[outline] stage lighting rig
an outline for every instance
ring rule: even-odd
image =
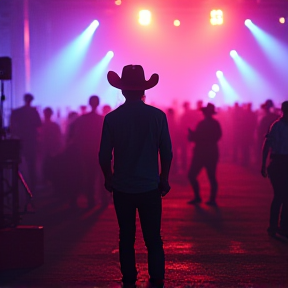
[[[222,25],[224,21],[223,18],[223,11],[219,9],[217,10],[212,10],[210,13],[210,23],[213,25]]]

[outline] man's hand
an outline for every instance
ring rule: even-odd
[[[262,164],[261,170],[261,174],[265,179],[267,176],[267,169],[265,164]]]
[[[107,179],[105,179],[105,184],[104,182],[105,189],[111,193],[113,192],[113,190],[112,181]]]
[[[171,188],[168,182],[168,180],[160,180],[159,186],[158,187],[161,193],[162,197],[163,197],[169,192]]]

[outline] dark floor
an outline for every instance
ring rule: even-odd
[[[166,256],[166,287],[179,287],[183,288],[196,287],[288,287],[288,243],[281,239],[271,238],[266,234],[272,190],[268,179],[263,179],[259,172],[228,164],[221,164],[218,171],[220,187],[218,201],[218,209],[201,204],[197,207],[186,204],[193,197],[185,175],[173,180],[171,192],[163,199],[163,237]],[[98,287],[119,287],[121,277],[118,262],[118,228],[112,202],[106,207],[97,206],[93,209],[85,209],[86,202],[80,196],[78,211],[71,211],[65,206],[57,205],[49,192],[39,191],[35,198],[36,214],[26,215],[21,225],[44,225],[44,245],[45,261],[42,266],[32,269],[1,272],[1,288],[16,287],[20,288],[31,287]],[[146,251],[138,224],[136,246],[139,275],[138,287],[144,287],[147,279]],[[205,172],[200,177],[204,203],[208,198],[209,188]]]

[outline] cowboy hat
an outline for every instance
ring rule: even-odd
[[[145,79],[143,67],[140,65],[127,65],[123,67],[121,78],[119,76],[116,72],[112,71],[109,71],[107,75],[108,82],[114,87],[123,90],[145,90],[149,89],[153,87],[158,83],[159,79],[159,75],[155,73],[151,76],[149,80],[146,81]]]
[[[206,107],[202,107],[201,109],[204,114],[206,114],[211,115],[216,114],[215,107],[215,105],[211,103],[208,103]]]
[[[274,104],[272,100],[271,99],[267,99],[261,106],[262,109],[269,109],[275,106],[274,105]]]

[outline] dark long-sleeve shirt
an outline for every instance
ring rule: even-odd
[[[200,121],[197,125],[195,131],[191,131],[189,136],[189,140],[195,143],[194,153],[209,154],[213,154],[218,153],[218,142],[221,138],[222,134],[222,130],[219,122],[215,119],[211,117],[207,117]]]
[[[128,193],[140,193],[152,190],[157,188],[159,183],[159,173],[161,173],[161,177],[168,179],[169,170],[172,159],[172,148],[166,116],[164,112],[154,107],[147,105],[140,100],[138,101],[126,102],[115,110],[106,115],[103,125],[99,156],[99,161],[106,178],[112,173],[111,168],[112,152],[114,157],[114,165],[112,181],[113,189]],[[159,170],[159,156],[160,154],[161,172]]]

